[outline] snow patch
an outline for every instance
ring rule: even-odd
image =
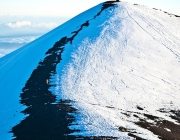
[[[163,128],[169,132],[171,132],[171,130],[167,128]]]

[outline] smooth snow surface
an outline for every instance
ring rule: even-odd
[[[158,137],[148,130],[142,128],[134,123],[139,120],[133,114],[137,115],[142,118],[148,119],[143,114],[149,114],[179,124],[170,117],[171,113],[162,113],[157,110],[164,108],[167,110],[180,110],[180,18],[174,17],[159,11],[140,6],[131,5],[120,1],[116,6],[110,7],[102,12],[99,16],[93,17],[101,10],[102,4],[101,4],[81,14],[34,41],[19,49],[12,53],[0,58],[0,129],[0,135],[2,139],[11,139],[14,134],[8,133],[10,129],[26,117],[20,113],[25,107],[19,103],[20,98],[19,96],[27,80],[40,61],[44,59],[46,51],[54,45],[56,41],[65,36],[72,37],[72,32],[77,30],[84,23],[88,20],[90,25],[83,28],[74,39],[71,45],[66,43],[64,52],[62,54],[62,61],[58,64],[57,71],[57,75],[54,75],[52,82],[56,83],[56,87],[49,89],[60,98],[75,101],[71,104],[78,110],[78,114],[74,114],[76,121],[69,128],[82,130],[78,133],[72,135],[95,136],[109,136],[118,137],[121,139],[131,139],[126,132],[120,132],[117,128],[122,127],[132,130],[136,130],[138,136],[148,139],[158,139]],[[124,114],[128,112],[132,113],[128,116]],[[140,106],[143,110],[136,109]]]

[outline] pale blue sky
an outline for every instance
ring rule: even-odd
[[[17,15],[21,15],[40,16],[59,16],[72,17],[89,8],[102,2],[104,2],[104,0],[91,0],[87,1],[83,0],[0,0],[0,15],[8,14]],[[172,13],[180,15],[180,0],[125,0],[128,2],[141,4],[146,5],[150,7],[158,8],[169,12]]]

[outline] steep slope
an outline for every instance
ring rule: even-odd
[[[28,122],[36,125],[30,127],[26,125],[21,128],[14,128],[14,133],[7,133],[23,119],[28,120],[26,119],[35,117],[28,114],[33,114],[27,111],[33,106],[37,106],[39,104],[50,104],[55,101],[55,97],[50,93],[48,89],[55,85],[47,84],[47,81],[53,74],[57,64],[61,58],[61,52],[63,48],[67,43],[72,44],[73,38],[86,26],[88,26],[88,21],[94,19],[101,14],[102,11],[113,4],[111,4],[104,6],[101,4],[81,14],[74,18],[57,28],[36,40],[23,47],[8,55],[0,59],[0,77],[3,81],[1,79],[0,87],[1,91],[0,106],[0,134],[2,139],[10,139],[14,136],[20,139],[24,138],[25,139],[31,139],[30,136],[35,137],[35,136],[43,138],[43,137],[51,139],[53,134],[48,132],[48,138],[45,134],[45,132],[39,132],[33,127],[36,126],[42,128],[41,124],[49,125],[49,120],[44,120],[44,122],[40,122],[38,126],[35,121],[34,123]],[[26,89],[26,85],[30,85],[31,90],[29,91],[32,93],[27,93],[29,97],[26,97],[26,92],[24,97],[24,92],[30,89]],[[66,107],[61,107],[61,103],[59,103],[58,107],[54,107],[53,112],[57,112],[61,108],[68,108]],[[34,110],[35,116],[37,112],[45,111],[37,109],[44,107],[40,106]],[[69,119],[65,117],[68,112],[69,111],[65,111],[64,119],[60,118],[58,120]],[[31,99],[37,97],[35,96],[41,96],[32,102],[36,102],[32,104]],[[47,114],[43,114],[39,113],[40,120]],[[102,22],[107,19],[104,16],[101,21]],[[39,99],[41,98],[45,98],[40,103]],[[64,109],[62,112],[60,111],[60,115],[64,113]],[[30,102],[25,103],[24,100],[30,101]],[[26,109],[23,114],[20,112]],[[47,70],[47,68],[49,65],[51,68]],[[64,129],[67,129],[67,123]],[[44,64],[46,67],[41,68]],[[57,139],[60,137],[53,136]],[[55,130],[58,132],[59,134],[60,130]],[[55,119],[53,118],[49,118],[50,120]],[[41,71],[38,70],[40,66]],[[57,115],[57,121],[59,115]],[[47,126],[47,132],[49,129]],[[25,127],[29,130],[24,129]],[[31,130],[36,132],[28,131]],[[36,90],[36,95],[34,96]],[[47,100],[47,95],[49,97]],[[48,61],[50,62],[48,65]],[[52,71],[52,73],[48,73]],[[61,121],[57,122],[61,123]],[[52,53],[55,52],[55,54]]]
[[[8,55],[0,59],[0,79],[4,79],[0,83],[1,96],[0,101],[0,135],[5,139],[10,139],[13,135],[17,139],[34,139],[32,138],[55,139],[64,138],[75,139],[74,135],[81,137],[100,136],[112,137],[122,139],[131,139],[134,137],[144,139],[180,139],[180,110],[179,106],[180,94],[180,30],[180,18],[163,12],[137,5],[133,5],[123,2],[106,2],[95,7],[81,14],[31,43]]]

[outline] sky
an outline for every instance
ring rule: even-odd
[[[0,58],[5,55],[26,44],[46,33],[56,27],[82,12],[100,3],[104,2],[104,0],[90,0],[88,1],[82,0],[29,0],[0,0],[0,54]],[[126,0],[126,2],[140,4],[145,5],[151,8],[157,8],[167,12],[175,14],[180,15],[180,0]]]
[[[1,15],[8,14],[15,15],[44,16],[61,16],[70,17],[74,16],[83,11],[102,2],[104,2],[104,0],[91,0],[87,1],[83,0],[57,0],[0,0],[0,13]],[[180,16],[180,0],[125,0],[128,2],[141,4],[146,5],[150,7],[159,8],[175,14],[179,14]]]

